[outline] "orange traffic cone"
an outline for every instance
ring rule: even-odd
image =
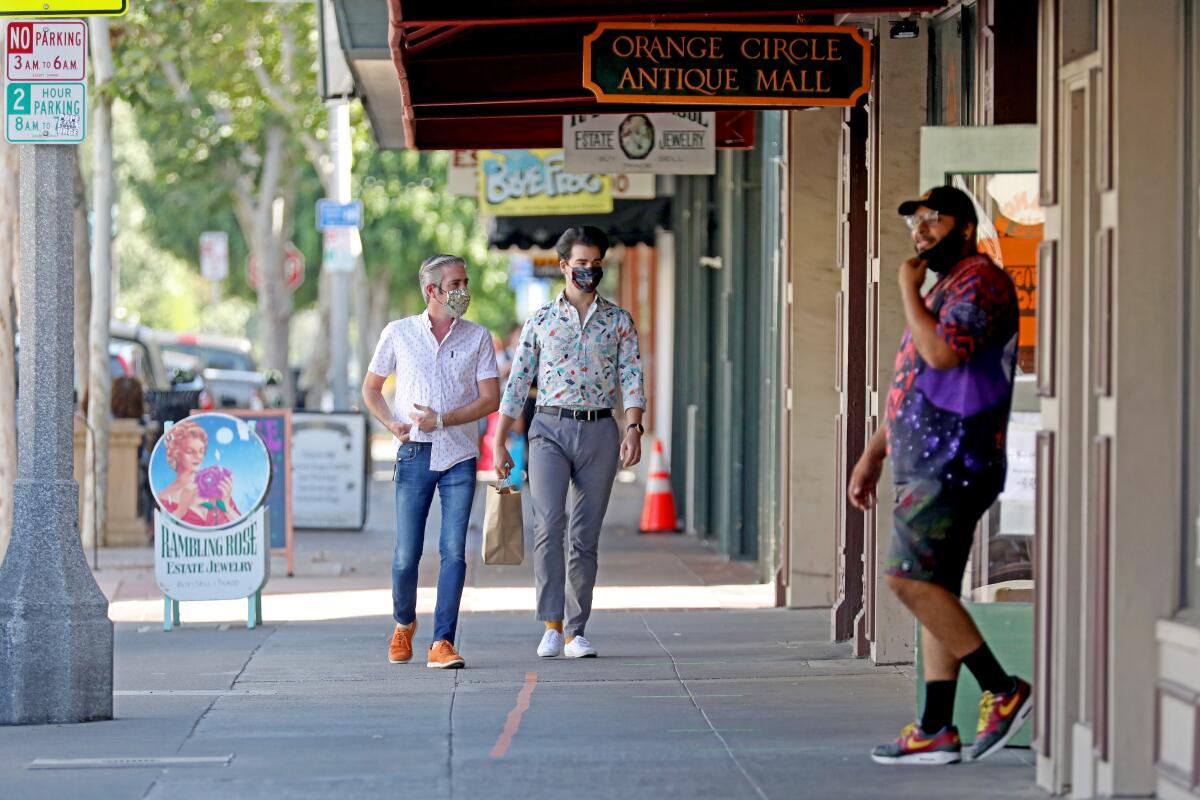
[[[674,500],[670,484],[670,476],[664,464],[664,456],[661,441],[656,439],[650,463],[650,468],[644,504],[639,528],[642,533],[659,532],[675,532],[679,530]]]

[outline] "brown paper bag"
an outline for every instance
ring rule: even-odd
[[[482,541],[482,560],[485,565],[519,565],[523,562],[524,550],[524,537],[521,493],[508,486],[502,487],[489,484],[486,490],[485,514]]]

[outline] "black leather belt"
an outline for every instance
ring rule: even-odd
[[[585,421],[589,422],[601,419],[611,418],[613,415],[612,409],[584,410],[574,410],[565,408],[545,406],[541,406],[537,407],[537,413],[546,414],[560,418],[569,418],[578,421]]]

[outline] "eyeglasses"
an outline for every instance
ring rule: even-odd
[[[915,214],[907,215],[903,218],[910,230],[914,230],[922,224],[929,226],[935,225],[940,220],[940,213],[936,210],[930,210],[920,214]]]

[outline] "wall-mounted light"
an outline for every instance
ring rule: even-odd
[[[915,39],[919,37],[920,29],[916,20],[908,19],[892,22],[890,30],[890,38],[895,39]]]

